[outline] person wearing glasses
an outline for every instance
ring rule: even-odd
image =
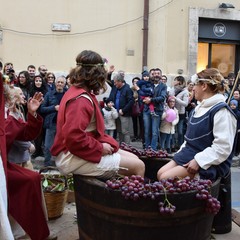
[[[55,84],[54,83],[56,78],[53,72],[48,72],[46,75],[46,82],[48,86],[48,91],[51,91],[55,89]]]
[[[213,181],[220,177],[225,177],[229,174],[233,155],[233,149],[237,126],[237,121],[236,117],[230,108],[225,102],[225,98],[223,94],[227,87],[227,84],[217,68],[209,68],[198,73],[193,83],[195,84],[193,89],[198,105],[193,110],[189,116],[187,131],[185,136],[185,140],[180,149],[174,156],[172,160],[161,168],[157,173],[157,177],[159,180],[177,176],[182,178],[188,176],[192,178],[197,176],[203,179],[209,179]]]

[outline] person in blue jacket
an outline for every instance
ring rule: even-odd
[[[143,101],[144,105],[143,110],[144,134],[145,146],[146,149],[151,148],[156,151],[158,149],[160,137],[159,131],[161,120],[162,115],[164,110],[164,103],[167,96],[167,85],[162,82],[161,81],[161,70],[157,68],[155,70],[153,82],[154,86],[153,93],[152,97],[145,97]],[[155,114],[152,114],[150,107],[152,103],[154,106],[154,110]],[[143,95],[143,93],[141,93],[141,89],[139,87],[135,89],[138,91],[139,95]]]

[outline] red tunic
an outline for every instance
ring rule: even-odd
[[[41,177],[39,173],[23,168],[15,164],[7,162],[7,180],[9,207],[8,211],[13,217],[21,226],[30,237],[33,240],[41,240],[45,239],[49,235],[49,231],[48,227],[42,206],[42,202]],[[29,114],[27,123],[17,120],[11,116],[9,116],[5,123],[6,124],[5,128],[7,144],[7,149],[8,151],[14,139],[25,141],[29,141],[35,139],[38,135],[41,130],[43,122],[42,118],[39,115],[37,119]]]
[[[2,78],[0,73],[0,149],[4,168],[7,181],[9,206],[9,212],[22,227],[31,238],[33,240],[41,240],[46,239],[49,234],[49,231],[43,210],[40,206],[42,206],[41,190],[40,185],[40,175],[37,173],[21,167],[15,164],[7,163],[7,150],[15,139],[26,141],[34,139],[38,134],[41,129],[42,123],[42,118],[35,119],[33,116],[28,115],[29,123],[21,124],[16,119],[10,118],[5,122],[4,117],[4,103]]]
[[[103,147],[102,148],[102,143],[108,143],[114,148],[114,152],[117,152],[119,148],[117,141],[110,136],[104,133],[104,122],[102,114],[100,110],[98,102],[94,94],[90,94],[83,89],[72,86],[65,94],[61,101],[59,110],[58,114],[57,127],[57,132],[55,138],[54,143],[52,147],[51,152],[53,156],[57,156],[61,152],[66,152],[68,151],[82,159],[93,162],[97,163],[101,160]],[[87,127],[91,121],[92,116],[94,112],[95,108],[96,131],[88,133],[86,131]],[[93,102],[93,105],[90,100],[84,97],[76,98],[83,93],[89,95]]]
[[[4,110],[5,106],[4,102],[3,89],[3,83],[2,74],[0,73],[0,107],[0,150],[3,163],[3,164],[5,171],[5,175],[6,173],[7,157],[6,148],[6,144],[5,127]]]

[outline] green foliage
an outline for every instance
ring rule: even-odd
[[[67,183],[66,177],[61,175],[54,175],[48,174],[50,175],[44,174],[42,179],[42,183],[43,191],[46,192],[62,192],[68,188]]]
[[[69,190],[74,191],[74,187],[73,176],[72,175],[68,175],[67,179],[68,187]]]

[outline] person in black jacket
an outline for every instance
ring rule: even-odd
[[[30,97],[35,96],[33,95],[37,92],[41,92],[43,94],[43,98],[46,94],[48,89],[47,85],[45,81],[40,75],[37,75],[33,77],[33,81],[31,85],[32,85],[30,91]],[[33,153],[31,157],[34,159],[40,156],[44,156],[43,150],[44,144],[45,135],[46,129],[42,127],[42,130],[38,137],[34,140],[34,144],[36,149],[34,153]],[[37,110],[38,114],[40,114],[43,119],[45,118],[45,114],[41,113],[40,110],[40,109]]]
[[[124,77],[124,73],[120,72],[114,76],[113,80],[114,82],[114,86],[113,86],[109,96],[108,100],[114,102],[116,108],[119,114],[119,116],[116,120],[116,127],[119,139],[120,144],[123,142],[130,144],[130,131],[132,111],[132,107],[134,103],[134,100],[133,93],[129,85],[125,82]]]

